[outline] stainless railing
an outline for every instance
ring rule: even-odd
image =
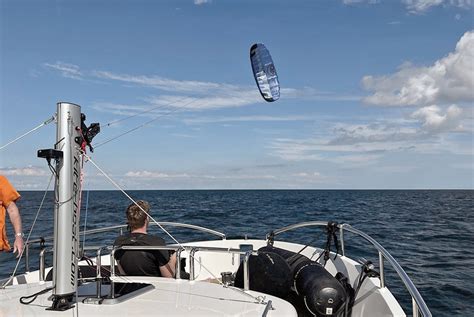
[[[173,250],[177,252],[177,257],[175,270],[177,279],[180,279],[181,263],[181,252],[185,250],[185,251],[189,252],[190,258],[190,280],[195,280],[195,265],[194,261],[195,259],[194,254],[199,251],[218,253],[223,253],[244,255],[243,266],[244,287],[244,291],[249,291],[249,259],[251,255],[258,255],[257,251],[249,250],[250,251],[245,251],[238,249],[230,248],[194,246],[183,246],[185,247],[177,246],[121,246],[119,247],[114,247],[110,254],[111,260],[110,258],[111,277],[115,277],[115,253],[119,250],[137,250],[141,251],[158,250],[166,250],[168,251]]]
[[[204,227],[188,224],[172,222],[158,222],[161,226],[165,226],[185,228],[192,229],[217,236],[224,240],[226,239],[226,235],[224,233]],[[38,243],[43,244],[48,241],[52,241],[54,237],[52,236],[45,237],[37,238],[29,240],[25,247],[24,253],[25,259],[25,271],[28,272],[30,271],[30,258],[29,253],[30,249],[30,245],[36,244]],[[84,234],[88,235],[102,233],[106,232],[119,230],[120,234],[122,234],[123,230],[127,228],[127,225],[116,225],[102,228],[86,230],[87,231],[81,231],[80,234],[82,237]],[[149,225],[158,226],[156,223],[151,223]]]
[[[404,270],[385,248],[384,248],[373,238],[361,231],[347,224],[338,224],[341,246],[342,255],[345,257],[344,230],[353,233],[363,238],[372,244],[379,254],[380,285],[381,289],[385,287],[384,260],[386,260],[395,270],[410,294],[412,298],[413,312],[413,316],[418,316],[420,312],[424,317],[431,317],[432,315],[424,300],[415,286]],[[239,249],[234,249],[210,247],[199,247],[161,246],[159,247],[127,246],[111,249],[111,264],[115,263],[115,251],[120,249],[127,250],[175,250],[177,255],[176,277],[180,279],[181,251],[187,250],[193,258],[195,251],[223,252],[244,255],[244,290],[249,290],[248,258],[256,251],[243,251]],[[299,228],[311,226],[317,226],[326,227],[328,223],[323,221],[312,221],[299,223],[284,227],[273,231],[273,236],[292,230]],[[226,236],[225,234],[208,228],[186,224],[170,222],[159,222],[164,226],[171,226],[189,228],[216,235],[225,240]],[[127,225],[120,225],[97,229],[87,230],[84,234],[92,234],[101,233],[118,229],[123,230]],[[44,253],[52,250],[43,248],[40,253],[40,280],[44,280]],[[44,238],[31,240],[25,248],[26,258],[29,263],[28,248],[29,244],[37,243],[52,240],[52,236]],[[193,259],[190,263],[191,280],[195,278],[194,269],[195,265]],[[111,276],[115,276],[115,266],[111,265]],[[100,262],[97,263],[98,269],[98,274],[100,277]],[[29,266],[27,262],[25,270],[29,271]],[[100,258],[100,249],[98,255]]]
[[[419,316],[419,311],[425,317],[431,317],[432,315],[429,309],[421,295],[414,284],[400,265],[391,255],[388,251],[384,248],[374,239],[360,230],[354,228],[348,224],[338,224],[337,226],[339,229],[342,255],[345,256],[344,235],[344,230],[360,236],[372,244],[379,253],[380,287],[385,288],[384,259],[393,267],[405,286],[412,298],[413,312],[413,316]],[[273,236],[292,230],[299,228],[311,226],[322,226],[326,227],[329,223],[320,221],[315,221],[311,222],[303,222],[281,228],[273,231]]]

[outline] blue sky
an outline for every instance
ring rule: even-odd
[[[91,159],[125,189],[292,188],[354,189],[433,188],[473,188],[474,2],[469,0],[330,1],[21,1],[0,0],[1,63],[0,104],[0,146],[52,116],[59,101],[79,103],[89,122],[100,122],[103,128],[94,141],[97,145]],[[18,189],[44,190],[50,173],[45,163],[36,157],[36,149],[52,147],[55,141],[55,124],[50,124],[0,151],[0,174],[7,175]],[[248,56],[250,46],[257,42],[264,43],[272,54],[281,84],[281,99],[273,103],[263,102],[255,85]],[[91,189],[114,189],[92,164],[87,163],[85,187]],[[111,141],[116,136],[155,118],[151,124]],[[135,114],[140,115],[113,123]]]

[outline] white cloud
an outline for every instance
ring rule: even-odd
[[[154,76],[136,75],[138,76],[123,74],[118,74],[107,71],[93,71],[92,75],[98,78],[118,81],[128,83],[151,87],[166,91],[181,92],[202,92],[202,93],[219,90],[235,90],[236,87],[231,85],[219,84],[210,82],[192,81],[184,80],[180,81],[158,76]]]
[[[174,179],[183,178],[197,180],[201,179],[216,180],[238,180],[273,179],[277,178],[273,175],[263,174],[265,175],[257,174],[235,174],[230,175],[224,174],[221,175],[217,174],[216,175],[210,174],[188,174],[186,173],[172,174],[154,171],[148,171],[145,170],[141,171],[130,171],[125,174],[126,177],[146,179]]]
[[[126,177],[143,178],[187,178],[191,177],[189,175],[184,173],[178,174],[171,174],[159,172],[152,172],[148,171],[144,170],[146,171],[130,171],[125,174]]]
[[[357,95],[351,95],[341,94],[330,92],[320,91],[310,87],[305,87],[300,89],[292,88],[282,88],[280,92],[282,97],[286,99],[290,98],[310,100],[317,100],[322,101],[320,100],[331,101],[357,101],[362,99],[362,97]]]
[[[199,175],[195,177],[200,178],[219,180],[262,180],[277,179],[277,177],[273,175],[263,174],[265,175],[253,174],[235,174],[231,175]]]
[[[281,116],[259,115],[255,115],[253,116],[245,116],[223,117],[204,117],[200,118],[184,119],[186,123],[213,123],[236,122],[273,122],[296,121],[312,121],[317,118],[311,116],[297,115]]]
[[[467,9],[471,8],[474,4],[472,0],[402,0],[409,12],[417,14],[422,13],[426,11],[430,8],[442,5],[445,6],[452,6]]]
[[[148,98],[146,101],[154,105],[163,105],[195,110],[206,109],[214,109],[232,107],[239,107],[259,103],[264,103],[256,88],[252,86],[245,86],[211,82],[188,80],[178,80],[157,76],[120,74],[108,71],[101,71],[97,70],[87,71],[82,71],[79,66],[58,61],[54,64],[46,63],[43,65],[60,72],[62,76],[69,78],[81,80],[87,79],[91,80],[96,79],[119,82],[140,87],[151,87],[163,91],[181,94],[185,95],[161,95],[157,97]],[[287,99],[323,100],[330,101],[356,101],[361,99],[361,96],[340,94],[331,92],[322,92],[310,87],[305,87],[301,89],[287,88],[281,88],[281,95]],[[117,105],[113,107],[108,107],[106,103],[102,103],[105,105],[104,109],[111,109],[113,113],[120,114],[125,114],[123,110],[130,110],[134,107],[125,105]]]
[[[321,178],[321,174],[318,172],[302,172],[291,175],[294,176],[304,178]]]
[[[442,109],[435,105],[420,108],[412,114],[411,117],[417,119],[421,120],[423,128],[430,132],[441,132],[458,131],[462,131],[463,128],[461,124],[462,114],[462,109],[455,105],[449,106],[444,114],[442,113]]]
[[[332,162],[348,167],[360,167],[372,165],[378,162],[383,156],[382,154],[370,154],[372,153],[367,154],[361,153],[362,154],[352,155],[343,155],[336,157],[332,160]]]
[[[194,0],[194,4],[197,5],[201,5],[205,4],[212,3],[212,0]]]
[[[20,168],[6,168],[0,169],[0,174],[7,176],[43,176],[48,174],[44,168],[36,167],[31,165],[26,167]]]
[[[61,61],[57,61],[57,62],[53,64],[47,63],[42,64],[47,67],[61,72],[62,76],[68,78],[79,80],[83,80],[83,75],[81,71],[80,72],[80,67],[76,65],[62,62]]]
[[[197,5],[202,5],[212,3],[212,0],[194,0],[194,4]]]
[[[388,153],[404,151],[410,151],[420,153],[439,153],[443,152],[455,154],[468,155],[472,148],[467,151],[462,151],[463,144],[450,137],[448,133],[452,132],[470,134],[474,131],[472,125],[463,125],[464,122],[472,123],[472,119],[464,109],[452,104],[445,109],[437,106],[430,106],[419,109],[409,115],[403,120],[381,120],[366,124],[353,124],[339,123],[333,124],[332,131],[326,135],[303,139],[287,138],[276,138],[268,146],[272,155],[288,161],[321,161],[354,166],[360,166],[375,163]]]
[[[245,91],[237,92],[232,95],[227,94],[211,96],[197,97],[193,97],[189,96],[186,102],[173,102],[173,100],[183,99],[182,96],[169,97],[165,96],[155,97],[149,99],[152,105],[169,105],[170,107],[179,108],[185,110],[193,110],[216,109],[223,108],[240,107],[263,102],[258,96],[257,94],[249,93]]]
[[[445,0],[402,0],[402,1],[406,6],[409,11],[414,13],[417,12],[421,12],[425,11],[429,8],[435,6],[441,5],[444,1]]]
[[[363,143],[367,144],[374,143],[383,143],[389,141],[391,142],[404,141],[408,139],[412,139],[417,133],[416,129],[410,126],[384,122],[375,122],[368,124],[360,124],[356,125],[350,124],[336,124],[333,129],[333,137],[326,144],[330,146],[341,146],[359,144]]]
[[[370,155],[370,160],[379,157],[373,156],[386,151],[398,151],[407,147],[407,142],[402,140],[396,140],[388,141],[390,137],[386,135],[386,138],[378,137],[380,141],[372,141],[354,140],[350,143],[349,139],[345,144],[334,144],[334,139],[327,138],[287,139],[280,138],[273,141],[268,147],[272,152],[273,155],[288,161],[326,161],[334,163],[340,163],[348,161],[357,162],[359,155]]]
[[[92,106],[95,110],[109,113],[121,116],[130,116],[137,115],[138,113],[146,111],[148,109],[147,106],[141,105],[134,105],[120,104],[108,102],[95,102]]]
[[[348,5],[356,4],[358,3],[362,3],[375,4],[380,3],[380,0],[343,0],[343,4]]]
[[[369,76],[365,76],[362,81],[364,88],[374,93],[370,96],[366,97],[364,101],[369,104],[385,106],[401,106],[416,105],[423,106],[436,103],[455,102],[474,102],[474,31],[470,31],[465,33],[457,43],[455,51],[451,53],[447,56],[435,62],[432,66],[426,67],[416,67],[408,63],[403,64],[398,72],[394,74],[380,77]]]

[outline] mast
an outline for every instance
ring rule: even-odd
[[[54,233],[53,276],[53,304],[50,310],[65,310],[71,308],[77,288],[77,278],[78,272],[77,259],[79,252],[79,231],[81,183],[81,142],[76,142],[82,139],[81,130],[81,109],[79,105],[59,101],[57,105],[57,134],[55,148],[57,153],[62,152],[62,159],[56,159],[55,205],[54,212]]]

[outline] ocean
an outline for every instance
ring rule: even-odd
[[[152,207],[152,216],[158,221],[181,222],[203,226],[226,233],[228,237],[241,236],[264,238],[267,232],[294,223],[309,221],[333,221],[350,224],[373,237],[389,251],[405,270],[419,290],[434,316],[474,316],[474,190],[177,190],[161,191],[129,191],[132,198],[148,200]],[[125,224],[125,209],[131,202],[119,191],[90,191],[82,194],[81,228],[93,229],[114,225]],[[22,213],[24,233],[28,234],[44,193],[24,191],[18,204]],[[53,228],[53,194],[49,192],[30,237],[52,236]],[[325,236],[321,227],[299,229],[280,235],[276,239],[289,240],[324,247]],[[347,255],[353,258],[363,257],[378,264],[377,252],[367,247],[363,240],[347,233],[345,239]],[[386,284],[409,314],[411,311],[411,299],[400,280],[386,262]],[[174,228],[169,231],[181,242],[209,239],[209,235],[194,231]],[[3,254],[0,258],[0,279],[10,276],[15,264],[15,257],[11,254]],[[111,245],[118,233],[86,236],[86,245]],[[33,246],[30,255],[30,266],[32,270],[38,267],[38,252]],[[24,261],[21,261],[20,272],[24,269]],[[160,234],[155,228],[152,233]]]

